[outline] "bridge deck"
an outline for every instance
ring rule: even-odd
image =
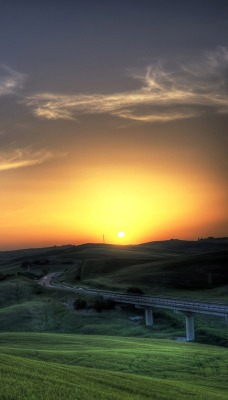
[[[110,298],[120,303],[132,304],[144,307],[151,307],[171,309],[179,311],[188,312],[207,314],[214,315],[223,316],[228,317],[228,306],[221,304],[217,304],[188,300],[184,300],[172,298],[167,298],[151,296],[145,296],[129,295],[108,291],[92,289],[82,288],[73,286],[57,284],[51,283],[57,287],[61,287],[65,289],[76,291],[80,291],[88,294],[95,295],[99,295]]]

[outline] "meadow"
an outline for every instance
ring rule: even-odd
[[[0,398],[4,400],[52,400],[56,399],[79,400],[101,399],[120,400],[168,399],[189,400],[195,397],[199,400],[227,399],[227,379],[228,351],[215,346],[209,346],[192,343],[181,343],[168,340],[159,340],[97,336],[56,334],[18,333],[0,333],[0,369],[1,375]]]
[[[98,298],[83,294],[39,286],[37,279],[49,272],[59,272],[57,280],[75,285],[112,289],[125,292],[132,286],[136,286],[148,294],[192,298],[228,304],[227,289],[227,258],[225,250],[226,240],[187,242],[173,240],[164,242],[155,242],[134,246],[117,246],[98,244],[19,250],[0,253],[0,400],[93,400],[148,399],[159,400],[226,399],[227,391],[226,381],[228,354],[228,325],[224,318],[195,315],[196,343],[186,343],[175,339],[185,337],[185,322],[183,317],[170,311],[155,310],[153,328],[145,327],[143,310],[136,309],[132,306],[119,306],[109,311],[95,312],[94,304]],[[86,301],[86,309],[76,310],[73,304],[77,298]]]

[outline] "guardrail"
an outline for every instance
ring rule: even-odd
[[[228,306],[221,304],[221,305],[209,303],[200,302],[196,301],[189,301],[177,299],[148,296],[127,295],[115,292],[77,287],[69,285],[50,282],[52,286],[54,286],[63,289],[75,291],[80,291],[89,294],[100,295],[111,298],[118,302],[133,304],[140,306],[172,309],[180,311],[189,311],[191,312],[208,314],[224,316],[228,316]]]

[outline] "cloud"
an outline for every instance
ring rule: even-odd
[[[50,151],[44,149],[36,151],[29,148],[21,149],[19,148],[12,151],[4,152],[0,152],[0,171],[4,171],[6,170],[24,167],[33,166],[31,165],[41,164],[46,161],[56,156],[62,156],[65,154],[57,154]]]
[[[228,71],[228,50],[224,47],[218,47],[215,52],[206,52],[198,62],[181,64],[177,64],[171,67],[165,67],[160,64],[148,66],[143,73],[134,74],[133,78],[141,82],[141,87],[136,90],[115,93],[107,95],[101,94],[84,94],[66,95],[50,93],[36,93],[26,98],[26,104],[32,108],[35,116],[48,119],[64,119],[68,120],[77,119],[79,115],[86,114],[108,114],[131,120],[146,122],[163,122],[187,118],[191,118],[199,115],[209,109],[215,112],[226,112],[228,109],[227,83]]]
[[[8,95],[14,93],[19,89],[22,89],[25,78],[25,75],[17,71],[12,69],[9,67],[5,65],[0,65],[0,96]]]
[[[190,112],[192,111],[186,112],[168,112],[148,114],[141,115],[135,114],[130,111],[126,111],[122,111],[118,113],[117,111],[116,115],[122,118],[129,119],[127,120],[132,120],[144,122],[163,122],[189,118],[196,117],[196,112]]]

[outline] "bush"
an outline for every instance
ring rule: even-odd
[[[86,300],[84,300],[79,298],[75,300],[74,304],[74,308],[77,310],[81,309],[85,309],[87,305],[87,304]]]
[[[210,333],[203,329],[198,329],[196,330],[197,342],[202,343],[210,344],[219,346],[226,347],[227,349],[228,345],[227,338],[225,337],[221,337],[218,335],[217,335]]]
[[[81,330],[81,333],[84,334],[88,335],[93,334],[97,334],[97,327],[92,325],[85,325],[87,326],[83,326]]]
[[[39,295],[44,293],[45,292],[41,289],[37,289],[35,293],[35,294]]]
[[[30,262],[26,261],[23,261],[21,265],[22,266],[20,267],[25,269],[30,267],[31,266]]]
[[[10,278],[14,276],[14,274],[6,274],[0,273],[0,281],[2,281]]]
[[[115,302],[111,299],[107,298],[107,299],[100,297],[95,301],[94,306],[95,310],[98,312],[102,312],[102,310],[111,310],[115,308]]]
[[[137,287],[130,287],[127,289],[127,293],[136,294],[144,294],[144,293],[141,288]]]

